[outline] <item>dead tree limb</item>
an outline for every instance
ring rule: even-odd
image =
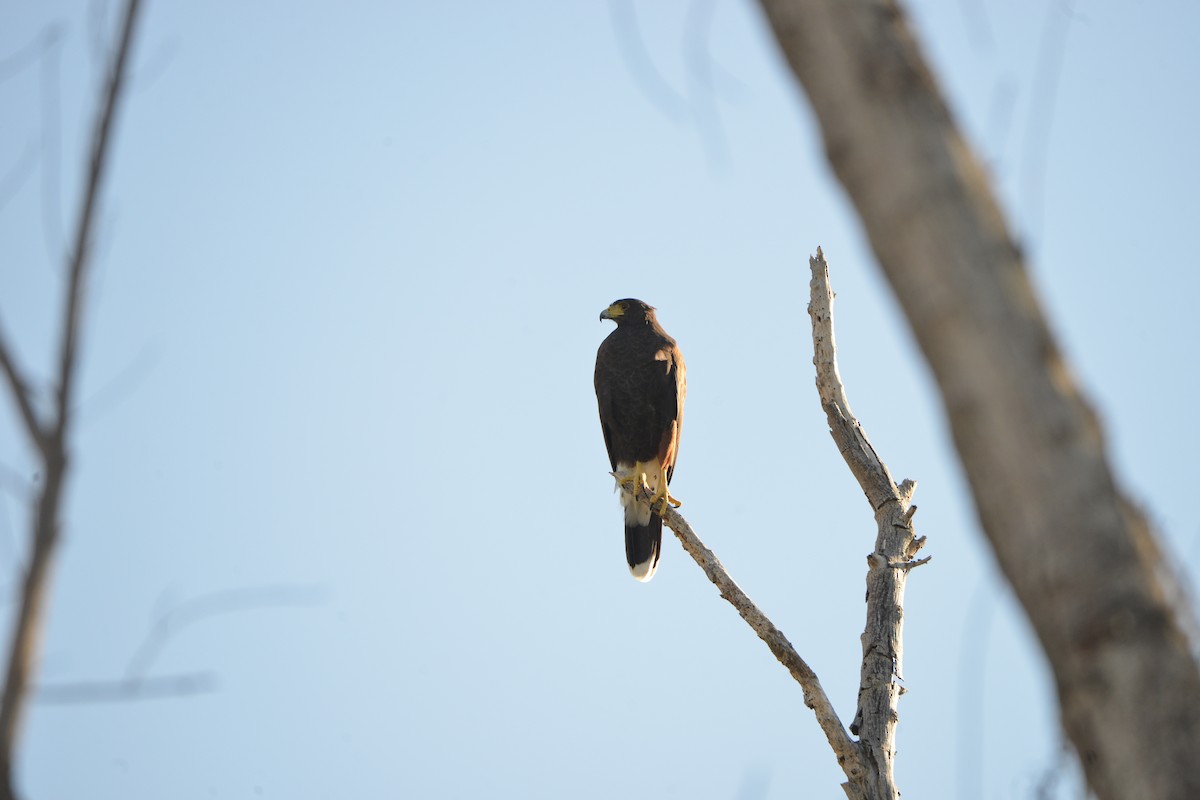
[[[914,536],[911,520],[917,507],[910,505],[915,483],[907,479],[897,486],[850,409],[838,370],[832,308],[834,295],[828,280],[828,269],[821,248],[809,261],[811,272],[809,313],[811,317],[817,388],[833,439],[874,510],[877,526],[875,549],[868,559],[867,588],[867,622],[862,638],[863,656],[858,708],[851,732],[860,736],[860,748],[868,765],[868,778],[873,784],[870,796],[895,800],[899,795],[893,773],[903,651],[903,603],[905,586],[909,570],[929,560],[913,561],[926,540]]]
[[[785,636],[736,584],[712,551],[707,548],[695,533],[688,522],[673,508],[668,508],[663,518],[664,523],[674,532],[684,548],[718,589],[722,598],[729,602],[800,685],[804,696],[805,705],[815,712],[817,720],[850,784],[857,787],[863,782],[866,772],[857,744],[847,732],[813,670],[802,658]],[[853,800],[867,796],[851,794],[847,794]]]
[[[812,273],[809,312],[812,318],[817,388],[835,441],[874,509],[878,528],[874,552],[868,558],[867,591],[867,624],[862,636],[863,656],[857,713],[848,733],[815,675],[780,630],[754,604],[676,510],[668,507],[662,519],[725,599],[734,607],[797,681],[848,780],[842,787],[849,800],[898,800],[893,771],[902,657],[903,594],[908,572],[930,559],[912,560],[926,541],[913,535],[911,520],[917,507],[909,505],[916,483],[906,480],[897,486],[851,412],[838,372],[832,317],[832,293],[821,249],[810,262]],[[861,735],[857,743],[850,734]]]
[[[1102,799],[1176,800],[1200,795],[1200,671],[1190,646],[1191,614],[1170,564],[1165,562],[1145,516],[1124,497],[1108,463],[1101,425],[1078,387],[1045,318],[1023,261],[981,166],[956,125],[900,7],[894,0],[760,0],[787,61],[807,94],[821,129],[829,162],[856,207],[873,248],[934,375],[983,530],[1031,622],[1054,673],[1063,725],[1080,759],[1090,787]]]
[[[53,408],[43,419],[36,413],[28,383],[6,341],[0,337],[0,362],[27,433],[41,460],[43,480],[32,517],[29,555],[11,639],[3,693],[0,697],[0,799],[9,800],[16,797],[13,775],[14,752],[27,697],[48,588],[48,578],[60,534],[62,498],[69,465],[69,451],[79,339],[92,242],[93,221],[107,169],[112,129],[122,94],[140,0],[128,0],[123,16],[118,42],[111,59],[92,134],[89,166],[72,245],[67,255],[67,291],[63,309]]]

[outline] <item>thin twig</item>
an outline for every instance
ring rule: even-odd
[[[174,675],[166,675],[132,679],[85,681],[43,684],[33,688],[34,699],[40,704],[55,705],[121,702],[182,697],[215,691],[217,684],[216,675],[211,672],[193,672]]]
[[[215,616],[271,607],[311,605],[321,601],[323,592],[320,586],[281,584],[244,587],[205,594],[184,602],[158,615],[143,640],[130,657],[123,677],[115,679],[83,680],[43,683],[31,690],[38,704],[83,704],[165,699],[216,691],[218,675],[212,670],[163,675],[147,675],[156,659],[172,638],[187,627]]]
[[[1033,82],[1033,92],[1022,153],[1022,190],[1028,215],[1024,221],[1029,241],[1040,246],[1045,214],[1046,192],[1045,186],[1046,166],[1051,145],[1058,93],[1067,52],[1067,44],[1074,17],[1074,9],[1071,0],[1058,3],[1048,3],[1039,48]]]
[[[662,520],[675,534],[685,549],[702,569],[720,593],[768,646],[770,650],[801,686],[806,706],[814,710],[818,722],[848,779],[853,783],[860,782],[865,773],[857,745],[847,732],[814,672],[798,653],[785,636],[734,582],[713,552],[706,547],[683,517],[674,508],[668,508]]]
[[[62,133],[61,116],[61,92],[62,42],[66,39],[62,28],[56,25],[47,29],[46,47],[39,61],[40,129],[40,159],[42,229],[47,258],[53,262],[60,257],[62,230],[60,194],[61,146]],[[59,30],[53,33],[55,26]]]
[[[663,114],[674,121],[683,121],[688,117],[687,100],[676,91],[657,69],[642,37],[634,0],[609,0],[610,18],[622,60],[638,87],[649,101]]]
[[[0,329],[0,365],[6,377],[12,397],[16,404],[27,432],[39,453],[44,454],[47,446],[47,436],[33,406],[30,387],[17,366],[2,329]]]
[[[708,37],[717,3],[712,0],[692,0],[685,14],[682,47],[686,66],[687,91],[683,92],[676,90],[657,67],[642,35],[636,4],[633,0],[609,0],[610,18],[622,61],[637,87],[652,105],[673,122],[691,122],[699,136],[711,166],[721,166],[729,157],[713,73],[717,65],[709,48]]]
[[[184,602],[159,615],[152,625],[146,636],[130,658],[125,671],[125,680],[134,682],[145,679],[150,667],[172,637],[191,625],[215,616],[272,607],[311,605],[321,602],[323,591],[320,586],[280,584],[274,585],[250,586],[208,593]]]
[[[932,556],[927,556],[922,559],[889,564],[890,568],[906,571],[910,571],[915,568],[926,564],[931,560]]]
[[[109,158],[111,133],[122,93],[140,0],[128,0],[123,17],[118,44],[113,54],[103,98],[93,128],[88,172],[72,248],[68,255],[68,288],[63,310],[54,418],[28,431],[36,442],[40,431],[46,442],[40,447],[44,477],[33,520],[29,561],[24,577],[19,611],[13,627],[3,694],[0,698],[0,800],[11,800],[16,797],[12,771],[14,751],[27,696],[38,633],[41,629],[49,569],[52,564],[60,528],[61,500],[69,462],[68,444],[83,298],[90,261],[93,221]],[[5,349],[5,371],[26,425],[38,421],[29,404],[26,389]]]
[[[129,51],[141,0],[128,0],[121,36],[110,70],[106,101],[102,104],[91,147],[89,178],[85,192],[73,246],[70,252],[69,286],[64,315],[64,330],[60,353],[58,396],[58,438],[63,439],[68,427],[71,411],[70,400],[76,373],[74,367],[77,354],[77,341],[82,315],[81,299],[90,261],[89,257],[92,241],[93,220],[99,195],[108,165],[109,143],[116,112],[123,88]]]

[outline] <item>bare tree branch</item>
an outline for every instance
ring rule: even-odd
[[[177,674],[114,680],[85,681],[41,684],[33,688],[34,699],[40,704],[53,705],[84,704],[111,702],[123,702],[180,697],[211,692],[217,688],[216,674],[210,672],[193,672]]]
[[[39,431],[46,441],[41,449],[44,478],[33,519],[29,561],[24,577],[20,605],[13,628],[3,694],[0,698],[0,800],[11,800],[17,796],[13,780],[13,758],[41,627],[50,567],[53,561],[60,530],[61,500],[69,463],[68,447],[82,305],[88,271],[94,214],[108,163],[111,133],[122,92],[140,0],[128,0],[122,19],[120,34],[107,75],[107,82],[94,125],[87,178],[81,203],[72,250],[68,254],[68,288],[63,310],[54,417],[29,432],[36,442]],[[21,379],[5,349],[5,371],[26,425],[37,422]]]
[[[832,437],[875,512],[877,533],[874,552],[868,557],[867,594],[867,623],[862,637],[863,655],[857,713],[849,731],[860,736],[860,747],[868,766],[868,797],[893,800],[899,796],[893,773],[903,654],[903,612],[904,590],[908,572],[930,559],[912,560],[926,540],[915,537],[910,523],[917,507],[910,504],[916,484],[908,480],[895,484],[886,465],[877,454],[851,410],[838,370],[832,308],[834,295],[829,283],[828,270],[821,248],[809,261],[811,272],[809,313],[811,317],[817,390],[829,424]]]
[[[115,116],[124,83],[129,52],[141,0],[128,0],[120,40],[109,71],[107,92],[97,120],[91,147],[90,167],[70,257],[68,291],[64,313],[64,329],[60,352],[58,383],[58,399],[57,438],[64,439],[70,422],[72,389],[76,374],[77,339],[82,317],[81,300],[90,262],[94,214],[108,164],[109,142]]]
[[[646,97],[659,111],[672,120],[681,121],[688,117],[687,99],[675,90],[656,68],[642,37],[634,0],[608,0],[610,16],[622,60],[638,87]]]
[[[641,32],[636,6],[633,0],[609,0],[610,16],[621,59],[638,88],[663,115],[675,121],[692,122],[711,165],[716,166],[728,160],[729,154],[719,106],[714,71],[719,67],[709,49],[708,37],[716,7],[714,0],[692,0],[687,9],[683,25],[682,50],[686,65],[687,92],[682,93],[674,89],[658,69],[647,48]]]
[[[1047,162],[1051,146],[1058,91],[1062,76],[1074,11],[1071,0],[1046,4],[1046,12],[1033,81],[1034,90],[1031,101],[1023,147],[1021,170],[1022,188],[1026,205],[1024,221],[1028,239],[1040,245],[1046,199],[1045,179]]]
[[[814,710],[819,724],[835,754],[840,765],[851,783],[859,783],[865,774],[857,743],[848,734],[814,672],[798,653],[782,632],[757,607],[732,579],[712,551],[705,546],[685,519],[673,508],[668,508],[663,518],[664,523],[674,532],[684,548],[718,589],[722,598],[729,602],[801,686],[806,706]]]
[[[174,636],[194,624],[215,616],[273,607],[311,605],[320,601],[324,593],[319,586],[279,584],[243,587],[209,593],[186,601],[158,615],[144,639],[130,658],[122,678],[41,683],[32,690],[36,703],[56,705],[103,703],[173,698],[211,692],[217,688],[217,674],[209,670],[165,675],[147,675],[153,662]]]
[[[319,586],[281,584],[275,585],[251,586],[205,594],[182,603],[158,616],[144,639],[130,658],[125,673],[125,680],[135,682],[146,679],[146,675],[154,661],[170,639],[184,629],[203,620],[220,615],[243,612],[248,610],[273,607],[311,605],[319,602],[323,594]]]
[[[1081,759],[1090,788],[1102,799],[1173,800],[1200,796],[1200,667],[1188,642],[1193,620],[1178,579],[1143,514],[1123,495],[1109,464],[1101,425],[1079,388],[1043,314],[1025,264],[981,168],[955,122],[896,0],[760,0],[786,59],[811,101],[831,166],[857,208],[869,240],[934,375],[983,528],[1005,574],[1025,610],[1053,669],[1063,725]]]
[[[10,393],[17,407],[28,434],[36,449],[44,456],[48,445],[46,433],[33,405],[29,385],[17,366],[6,340],[3,329],[0,329],[0,368],[2,368],[9,386]]]
[[[687,68],[687,103],[695,125],[704,145],[711,165],[727,162],[729,155],[722,115],[714,79],[715,59],[711,51],[709,40],[717,5],[715,0],[692,0],[686,12],[682,46]]]
[[[851,411],[838,373],[832,316],[832,293],[823,254],[818,247],[817,256],[809,260],[812,273],[809,312],[812,318],[817,387],[836,444],[874,509],[878,527],[875,549],[868,559],[867,624],[862,636],[863,654],[858,709],[848,734],[814,673],[783,634],[733,581],[714,554],[701,542],[685,519],[673,508],[666,508],[662,519],[725,599],[733,606],[801,686],[807,706],[815,711],[817,720],[848,780],[842,787],[849,800],[898,800],[893,773],[902,655],[903,594],[908,573],[930,559],[913,560],[926,539],[914,537],[911,522],[916,507],[909,504],[916,484],[908,480],[896,485]],[[861,734],[858,743],[849,734]]]
[[[39,61],[40,113],[40,153],[41,203],[43,230],[43,239],[47,257],[52,263],[61,257],[62,237],[62,211],[60,202],[61,140],[62,136],[61,115],[61,91],[60,80],[62,53],[61,43],[65,40],[64,26],[51,26],[47,31],[45,51]],[[58,31],[52,32],[57,27]]]

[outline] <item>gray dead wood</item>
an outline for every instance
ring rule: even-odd
[[[675,534],[684,548],[718,589],[722,598],[729,602],[801,686],[806,706],[812,709],[850,785],[858,786],[863,783],[867,773],[856,742],[850,737],[811,667],[804,661],[786,637],[731,578],[714,553],[703,544],[686,520],[673,508],[667,508],[662,520]],[[867,795],[853,794],[847,792],[851,800],[865,799]]]
[[[929,560],[912,560],[925,541],[913,535],[911,520],[916,507],[909,504],[916,484],[906,480],[897,487],[852,414],[837,369],[832,316],[832,294],[823,255],[818,248],[817,258],[809,261],[813,273],[809,311],[812,318],[817,387],[834,440],[875,511],[877,534],[874,552],[867,558],[867,623],[861,638],[863,650],[857,714],[849,732],[861,735],[857,743],[844,728],[816,676],[779,629],[755,606],[678,512],[668,507],[663,519],[711,581],[795,678],[848,779],[842,787],[849,800],[897,800],[893,771],[901,669],[904,589],[909,570]]]
[[[908,572],[928,560],[913,561],[926,539],[914,535],[911,518],[917,507],[910,505],[916,483],[906,480],[897,486],[851,410],[838,371],[832,307],[834,295],[829,283],[828,270],[821,248],[810,262],[811,273],[809,313],[811,318],[818,394],[834,441],[874,511],[877,524],[875,549],[867,559],[867,620],[862,638],[863,656],[857,713],[850,732],[860,735],[859,745],[867,767],[867,797],[895,800],[899,795],[894,778],[895,741],[903,657],[903,599]]]
[[[1100,423],[1079,389],[1042,312],[1024,263],[979,163],[956,126],[900,7],[890,0],[760,0],[780,47],[812,104],[831,165],[857,209],[872,246],[933,373],[982,526],[1039,639],[1054,674],[1063,726],[1083,764],[1089,786],[1101,799],[1179,800],[1200,797],[1200,674],[1188,637],[1193,622],[1177,580],[1144,516],[1120,491],[1108,462]]]

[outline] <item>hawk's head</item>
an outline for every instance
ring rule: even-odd
[[[640,300],[630,298],[615,301],[600,314],[600,320],[612,320],[618,324],[645,322],[654,318],[655,308]]]

